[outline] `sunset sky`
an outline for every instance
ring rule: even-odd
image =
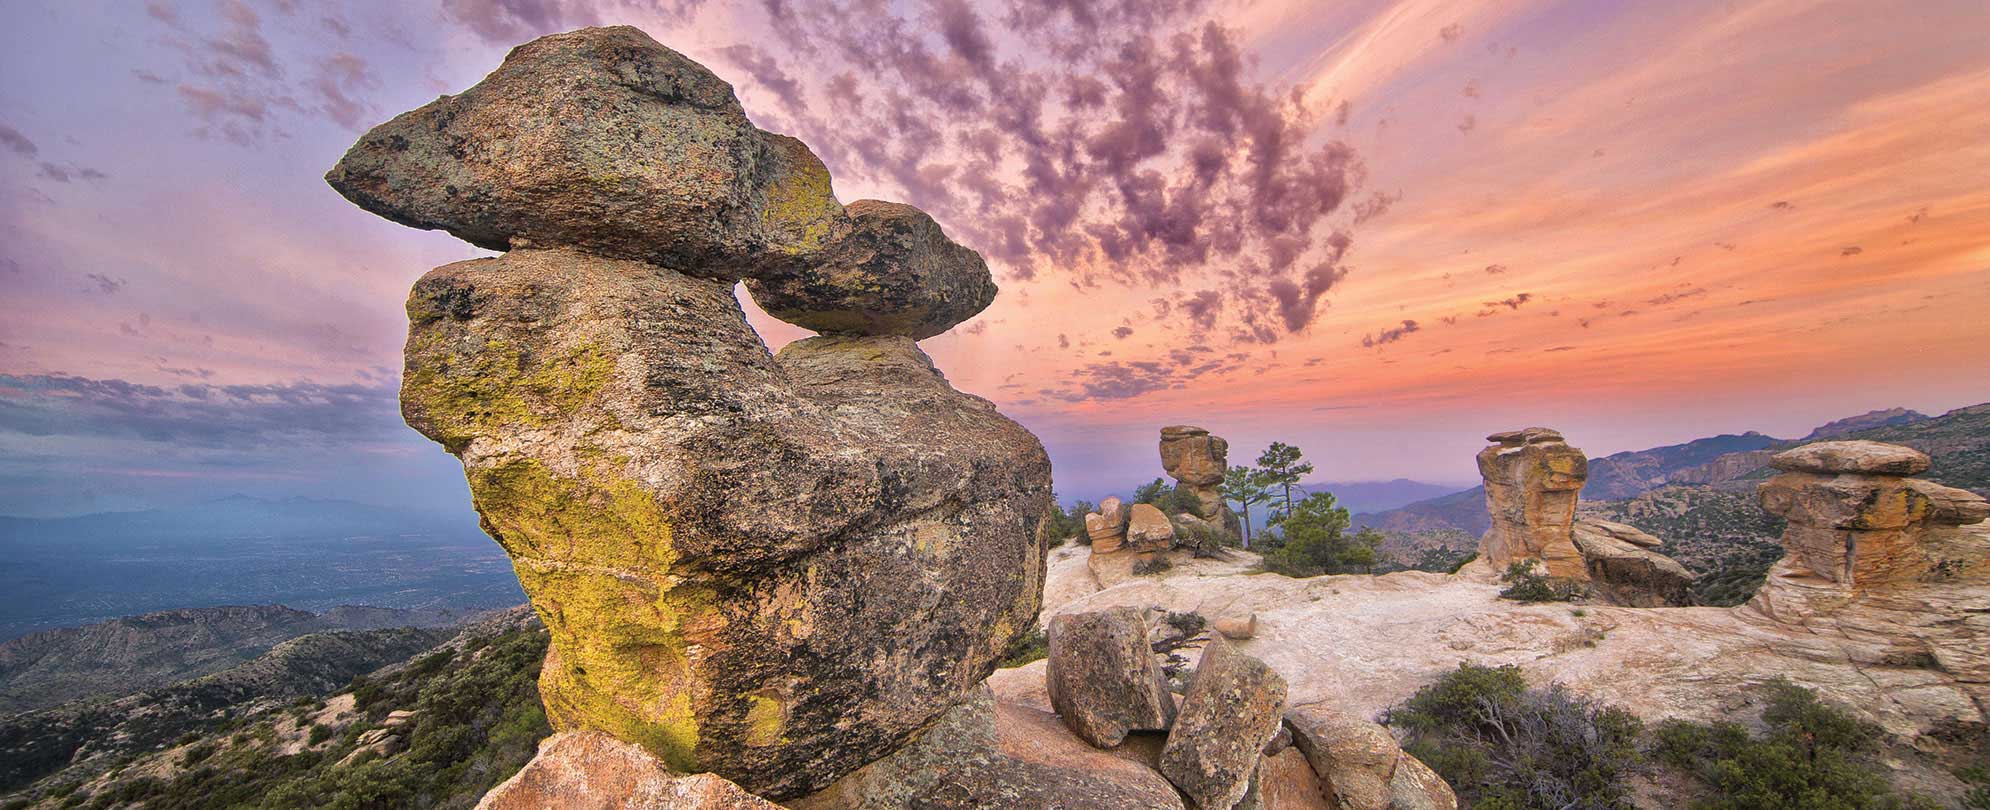
[[[593,24],[633,23],[731,81],[758,126],[802,138],[830,167],[839,199],[881,198],[918,204],[989,260],[1003,291],[987,313],[923,345],[958,388],[990,398],[1046,441],[1063,496],[1094,498],[1158,475],[1158,427],[1196,423],[1230,439],[1235,464],[1277,438],[1303,447],[1324,479],[1476,482],[1471,459],[1488,431],[1538,424],[1557,428],[1593,456],[1748,429],[1795,437],[1830,419],[1897,405],[1933,413],[1990,399],[1990,14],[1982,2],[1348,2],[1155,0],[740,0],[427,0],[322,4],[293,0],[25,1],[0,5],[0,514],[50,515],[175,504],[238,492],[463,509],[468,502],[457,462],[401,424],[396,404],[406,289],[428,267],[486,253],[444,234],[399,227],[346,203],[320,177],[365,128],[478,80],[513,46],[541,34]],[[758,314],[753,323],[775,347],[807,333]]]

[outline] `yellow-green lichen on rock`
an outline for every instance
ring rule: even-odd
[[[402,390],[404,413],[438,433],[437,440],[454,450],[466,445],[473,438],[507,426],[538,426],[562,413],[571,412],[605,386],[614,373],[614,359],[587,343],[566,347],[548,356],[533,356],[504,338],[451,337],[438,328],[411,334],[406,349],[409,359]]]

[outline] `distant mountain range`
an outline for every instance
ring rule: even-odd
[[[1590,460],[1590,476],[1581,496],[1587,502],[1628,500],[1667,486],[1748,488],[1768,474],[1767,461],[1775,452],[1808,442],[1829,439],[1868,439],[1912,446],[1929,454],[1934,462],[1925,478],[1990,495],[1990,403],[1955,409],[1936,418],[1898,407],[1827,422],[1801,439],[1780,439],[1752,431],[1737,435],[1727,434],[1644,450],[1623,452]],[[1490,527],[1482,486],[1393,508],[1354,514],[1352,524],[1384,530],[1398,550],[1418,548],[1434,535],[1451,542],[1473,542]],[[1748,503],[1745,497],[1721,502]]]
[[[463,613],[445,609],[414,610],[348,606],[317,614],[277,605],[180,608],[76,627],[40,631],[0,643],[0,715],[39,709],[82,698],[123,693],[212,673],[254,659],[283,642],[311,633],[339,630],[364,630],[400,627],[444,627],[464,620]]]
[[[185,507],[48,519],[0,518],[0,641],[43,629],[74,626],[117,617],[185,607],[280,603],[303,610],[324,611],[343,605],[463,611],[520,604],[524,600],[503,551],[477,528],[474,515],[438,515],[344,501],[297,498],[271,501],[235,495]]]
[[[1306,492],[1330,492],[1335,496],[1337,504],[1355,513],[1387,510],[1456,492],[1460,488],[1454,485],[1435,484],[1400,478],[1388,481],[1326,482],[1310,482],[1302,485]]]

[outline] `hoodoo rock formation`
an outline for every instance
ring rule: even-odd
[[[1177,488],[1194,496],[1195,508],[1192,515],[1211,527],[1235,537],[1241,535],[1241,522],[1218,490],[1228,469],[1227,441],[1200,427],[1178,425],[1161,428],[1159,451],[1164,471],[1177,481]]]
[[[1979,705],[1990,706],[1990,627],[1982,619],[1990,610],[1990,536],[1962,528],[1990,518],[1990,502],[1971,492],[1909,477],[1929,469],[1929,457],[1911,448],[1868,441],[1843,441],[1809,444],[1776,455],[1770,463],[1782,472],[1759,486],[1764,509],[1789,521],[1782,539],[1786,552],[1749,605],[1771,618],[1837,640],[1855,662],[1878,665],[1928,662],[1967,685]]]
[[[1539,561],[1549,576],[1587,581],[1601,598],[1633,608],[1690,605],[1691,572],[1677,562],[1652,550],[1662,541],[1625,524],[1575,517],[1578,495],[1587,478],[1587,458],[1579,449],[1569,446],[1558,431],[1537,427],[1488,435],[1492,444],[1477,455],[1493,525],[1481,541],[1480,556],[1496,570],[1504,570],[1510,563],[1529,559]]]
[[[974,315],[995,293],[984,263],[914,208],[882,203],[838,205],[823,167],[800,142],[753,128],[725,81],[631,27],[552,35],[517,48],[478,86],[398,117],[364,136],[327,177],[352,202],[399,223],[447,231],[505,255],[438,267],[413,287],[402,401],[408,423],[461,459],[485,530],[501,543],[552,638],[540,689],[556,731],[598,730],[644,749],[676,772],[709,771],[777,801],[814,791],[899,748],[975,692],[1015,635],[1035,622],[1042,584],[1051,468],[1039,441],[984,400],[954,391],[914,342]],[[826,333],[770,354],[745,319],[730,286],[743,276],[774,315]]]
[[[1587,458],[1580,450],[1567,445],[1560,433],[1543,427],[1491,434],[1486,440],[1495,443],[1477,454],[1477,464],[1483,477],[1492,526],[1482,540],[1480,556],[1500,570],[1514,561],[1531,558],[1542,562],[1548,576],[1586,579],[1587,570],[1572,538],[1577,496],[1587,477]]]

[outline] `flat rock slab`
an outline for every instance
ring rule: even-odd
[[[1097,748],[1117,747],[1131,730],[1165,730],[1175,715],[1174,697],[1166,690],[1162,671],[1148,645],[1146,625],[1141,611],[1123,607],[1088,613],[1060,615],[1051,621],[1048,632],[1047,690],[1054,709],[1075,734]]]
[[[1206,647],[1158,763],[1162,773],[1199,807],[1211,810],[1229,810],[1245,797],[1265,746],[1278,727],[1287,695],[1286,681],[1262,661],[1236,649],[1218,636]]]
[[[1872,441],[1857,440],[1813,443],[1779,453],[1770,459],[1770,465],[1777,470],[1820,473],[1861,473],[1900,476],[1916,475],[1929,469],[1931,461],[1925,453],[1904,446]]]

